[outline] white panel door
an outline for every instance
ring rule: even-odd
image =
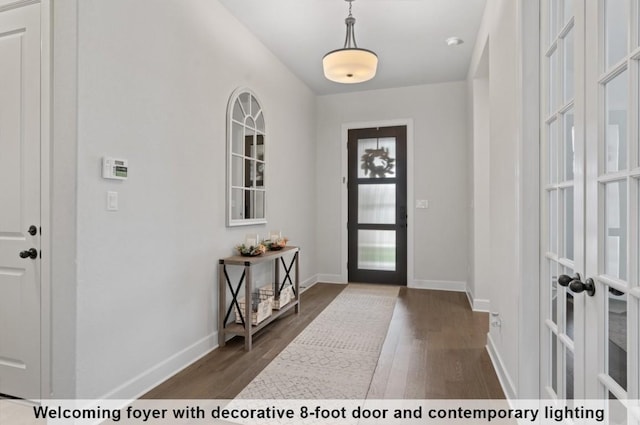
[[[22,398],[40,398],[41,349],[40,345],[41,323],[40,238],[40,136],[40,41],[40,4],[35,4],[0,12],[0,393]],[[31,258],[31,252],[37,252],[36,258]]]

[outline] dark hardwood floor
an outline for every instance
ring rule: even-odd
[[[367,398],[379,399],[503,399],[504,395],[485,347],[488,328],[488,313],[473,312],[464,293],[401,288],[399,296],[389,330]]]
[[[370,389],[368,398],[468,399],[505,398],[484,346],[488,329],[488,317],[486,313],[473,313],[464,294],[459,293],[401,288],[388,333]],[[229,399],[234,397],[320,313],[346,286],[318,283],[302,294],[300,315],[289,314],[277,320],[255,336],[252,352],[244,352],[242,338],[237,337],[229,341],[225,347],[217,349],[146,394],[143,398],[152,399]]]

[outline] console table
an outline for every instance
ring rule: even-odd
[[[220,259],[218,267],[219,277],[219,301],[218,330],[219,346],[224,347],[226,340],[226,335],[239,335],[244,337],[246,351],[250,351],[252,347],[252,335],[260,330],[276,319],[290,310],[295,308],[295,313],[299,313],[300,305],[299,276],[299,247],[288,246],[278,251],[268,251],[260,256],[248,257],[238,255]],[[288,282],[294,288],[294,299],[279,310],[274,310],[268,318],[254,326],[251,325],[253,284],[252,277],[252,266],[270,261],[274,263],[274,270],[273,290],[275,298],[279,300],[280,292]],[[245,286],[245,306],[241,313],[242,324],[228,323],[230,314],[235,305],[240,312],[238,298],[243,282]],[[232,282],[227,271],[228,266],[244,268],[241,276],[235,286]],[[231,291],[231,303],[227,308],[227,288]],[[287,266],[284,257],[293,253],[291,260]],[[282,264],[285,274],[281,280],[279,264]],[[295,280],[291,276],[292,270],[295,271]]]

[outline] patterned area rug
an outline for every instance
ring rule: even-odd
[[[398,287],[351,284],[297,337],[238,395],[236,399],[365,399],[372,379],[393,312],[398,293]]]

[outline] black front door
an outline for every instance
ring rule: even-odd
[[[406,126],[348,130],[348,282],[362,282],[407,285],[407,215]]]

